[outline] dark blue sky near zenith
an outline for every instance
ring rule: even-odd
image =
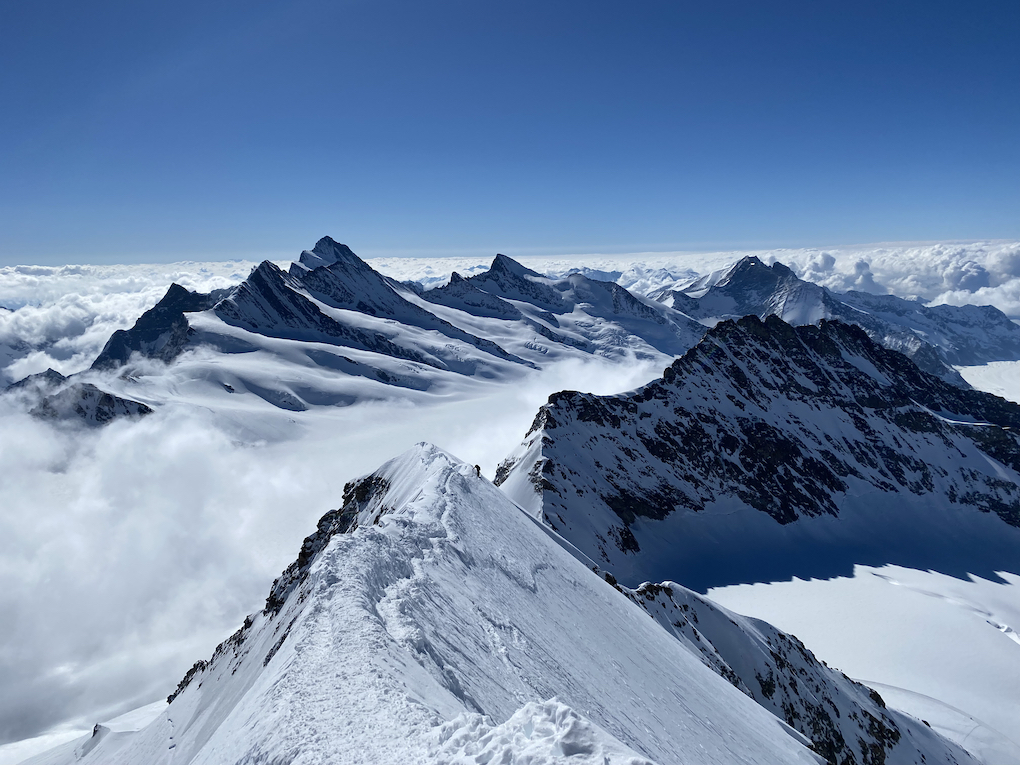
[[[36,0],[0,3],[0,264],[287,257],[328,232],[364,255],[523,254],[795,246],[886,241],[1020,237],[1020,2],[913,2],[389,2],[83,2]]]

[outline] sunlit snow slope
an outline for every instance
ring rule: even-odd
[[[101,739],[77,761],[84,763],[314,763],[511,762],[510,753],[533,755],[533,762],[814,763],[819,761],[780,722],[708,668],[691,650],[573,557],[488,482],[432,446],[422,445],[347,488],[344,509],[326,515],[294,564],[277,581],[264,611],[255,615],[205,663],[197,665],[162,716],[131,739]]]

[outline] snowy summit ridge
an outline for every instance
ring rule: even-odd
[[[704,762],[729,764],[820,763],[805,738],[756,703],[746,686],[755,679],[724,673],[715,648],[691,645],[694,629],[667,631],[649,603],[634,603],[648,592],[621,593],[567,552],[557,540],[471,468],[429,444],[422,444],[345,488],[343,508],[325,515],[296,562],[276,581],[266,607],[185,677],[162,716],[133,736],[101,737],[79,763],[207,763],[308,762],[337,763],[570,762],[585,765]],[[789,660],[795,674],[766,678],[766,686],[787,689],[800,676],[820,681],[817,700],[847,714],[842,730],[860,736],[860,742],[829,730],[821,751],[841,751],[840,762],[906,763],[937,762],[970,764],[969,756],[916,721],[881,709],[877,695],[841,679],[806,654]],[[679,624],[681,611],[704,626],[714,607],[700,602],[696,615],[675,600],[677,611],[666,616]],[[736,622],[726,639],[732,645],[758,640]]]

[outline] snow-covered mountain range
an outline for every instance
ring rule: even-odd
[[[558,280],[544,277],[500,255],[487,272],[428,291],[381,276],[345,246],[326,237],[284,271],[269,261],[263,262],[236,288],[201,295],[175,285],[129,329],[115,332],[83,378],[106,385],[120,398],[154,405],[194,395],[225,400],[231,395],[254,397],[280,409],[296,411],[392,397],[395,392],[448,394],[452,386],[517,381],[528,372],[567,358],[658,359],[664,362],[695,344],[705,327],[660,302],[634,296],[615,284],[595,281],[577,274]],[[117,371],[114,379],[100,373]]]
[[[763,318],[772,314],[793,325],[817,324],[821,319],[836,319],[861,326],[872,338],[886,347],[905,353],[923,370],[960,384],[962,380],[953,367],[1020,358],[1020,327],[993,306],[928,306],[922,301],[856,291],[838,293],[799,278],[790,268],[778,262],[768,266],[756,257],[750,255],[730,268],[714,272],[680,288],[666,287],[654,291],[649,295],[699,320],[712,323],[725,319],[754,315]]]
[[[776,315],[793,324],[815,324],[824,318],[856,323],[884,346],[907,353],[920,367],[962,387],[968,387],[952,365],[1020,359],[1020,328],[994,307],[927,306],[920,302],[858,292],[836,293],[801,279],[779,262],[769,266],[753,256],[687,284],[659,288],[646,297],[576,271],[557,278],[546,277],[500,254],[487,269],[464,279],[456,273],[432,289],[382,276],[345,246],[325,237],[285,270],[266,260],[235,288],[196,294],[176,284],[129,329],[115,331],[82,380],[124,401],[123,411],[179,400],[229,408],[228,396],[253,398],[283,410],[298,411],[402,395],[414,399],[427,394],[447,395],[456,387],[521,380],[533,371],[570,358],[651,359],[665,364],[695,345],[708,327],[727,317]]]
[[[1020,406],[969,388],[955,366],[1020,359],[1020,328],[995,308],[942,305],[813,285],[783,265],[748,257],[708,275],[641,272],[648,295],[615,284],[616,272],[582,268],[546,276],[500,254],[487,266],[424,284],[387,277],[328,236],[287,266],[264,261],[236,286],[200,292],[175,284],[131,326],[114,332],[88,370],[67,376],[50,369],[9,386],[4,406],[42,428],[68,420],[115,427],[62,430],[120,438],[139,427],[158,434],[166,412],[198,410],[231,420],[246,449],[282,423],[345,422],[334,413],[381,401],[378,414],[446,400],[445,416],[469,420],[477,408],[455,408],[482,390],[509,391],[571,362],[598,359],[611,367],[666,368],[663,377],[623,395],[555,392],[490,485],[480,471],[425,443],[345,488],[341,508],[326,514],[258,612],[186,676],[153,723],[137,731],[105,728],[33,760],[39,765],[135,762],[662,762],[966,763],[978,760],[928,725],[891,708],[878,693],[829,668],[792,634],[725,609],[700,593],[721,585],[851,575],[859,563],[994,578],[1020,561]],[[992,732],[980,752],[1013,752],[1014,746]],[[353,447],[334,434],[322,445],[342,459]],[[1013,628],[976,609],[1002,635]],[[484,413],[474,426],[481,438],[492,424]],[[313,469],[301,481],[331,480]]]
[[[34,763],[400,762],[405,763],[720,763],[971,763],[971,756],[918,721],[886,708],[880,695],[823,666],[797,640],[763,624],[739,618],[672,583],[627,592],[613,586],[565,550],[555,534],[525,514],[473,468],[424,443],[345,489],[343,506],[323,517],[293,565],[275,582],[265,607],[187,674],[158,718],[138,733],[116,735],[98,726],[91,737],[39,757]]]

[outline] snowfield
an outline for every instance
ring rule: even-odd
[[[958,577],[896,566],[856,566],[853,576],[742,585],[711,589],[708,596],[729,608],[762,619],[798,636],[831,665],[877,688],[889,704],[928,721],[934,728],[972,750],[986,762],[1004,765],[1020,762],[1020,643],[1015,630],[1020,623],[1020,575],[1002,572],[1000,582],[977,577]]]

